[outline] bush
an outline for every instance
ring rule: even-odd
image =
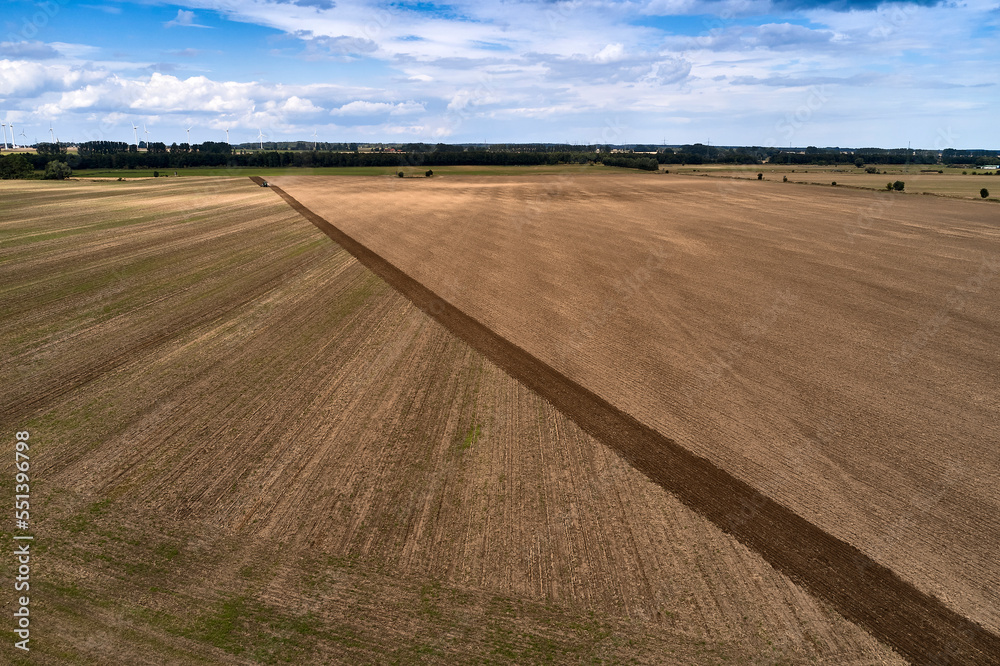
[[[72,174],[72,170],[67,163],[53,160],[47,163],[44,173],[43,178],[46,179],[62,180],[68,177]]]
[[[862,158],[859,158],[855,159],[854,163],[857,168],[860,168],[864,166],[864,162]]]
[[[894,183],[890,182],[886,184],[886,189],[887,191],[891,191],[893,188],[893,184]]]
[[[962,175],[966,175],[969,173],[966,171],[964,171],[963,170]]]
[[[763,173],[758,173],[757,175],[757,179],[760,180],[764,179],[763,178]]]
[[[159,177],[159,172],[154,170],[153,175],[154,178]]]
[[[989,196],[989,192],[987,188],[982,188],[980,191],[980,196],[985,199]]]
[[[429,169],[425,172],[425,177],[429,177],[433,176],[433,171]]]
[[[837,186],[837,182],[836,181],[832,181],[832,186]]]
[[[398,177],[400,178],[404,178],[404,172],[400,171],[397,174]]]
[[[878,174],[879,172],[877,168],[872,166],[870,166],[865,168],[866,173],[873,174]]]
[[[788,181],[788,177],[787,176],[783,176],[783,182],[787,182]]]
[[[897,191],[901,191],[900,192],[904,190],[905,184],[903,181],[898,180],[893,183],[892,184],[892,188]]]

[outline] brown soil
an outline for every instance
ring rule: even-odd
[[[995,441],[997,313],[990,295],[1000,267],[992,206],[894,195],[874,195],[765,184],[625,176],[541,179],[457,178],[408,183],[289,177],[274,180],[304,204],[334,220],[343,230],[501,336],[662,433],[677,434],[680,445],[760,490],[834,538],[816,554],[805,542],[800,565],[790,564],[788,550],[767,555],[784,570],[791,566],[804,583],[918,661],[956,658],[954,650],[968,649],[967,658],[992,663],[1000,654],[995,633],[997,624],[997,460],[987,442]],[[742,537],[751,544],[760,532],[746,525],[771,509],[752,501]],[[925,621],[941,632],[934,639],[912,629]],[[774,527],[755,547],[765,551],[780,529]],[[714,521],[725,525],[728,513],[720,507]],[[662,446],[643,471],[663,460]],[[649,456],[651,444],[628,457]],[[851,598],[872,588],[865,603]]]
[[[31,430],[33,532],[39,549],[32,573],[32,663],[518,663],[591,661],[653,663],[900,663],[897,656],[653,483],[523,385],[426,316],[269,192],[241,178],[140,183],[3,183],[0,228],[2,399],[4,431]],[[12,456],[0,471],[3,493],[11,497]],[[2,594],[0,608],[10,618],[13,594]],[[2,658],[26,663],[5,644]]]

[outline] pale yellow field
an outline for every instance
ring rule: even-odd
[[[749,179],[756,179],[758,173],[762,173],[767,181],[782,181],[787,177],[789,183],[811,183],[821,185],[830,185],[835,182],[842,186],[879,190],[884,190],[887,183],[903,180],[906,193],[929,194],[977,200],[981,198],[980,190],[985,187],[990,193],[989,198],[1000,202],[1000,176],[993,176],[995,172],[971,169],[955,169],[942,166],[913,165],[909,166],[875,165],[880,174],[868,174],[862,169],[844,166],[793,166],[764,164],[739,167],[714,165],[677,167],[673,165],[663,165],[669,172],[687,175],[703,175]],[[928,169],[934,172],[921,172]]]

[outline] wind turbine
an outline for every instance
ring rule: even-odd
[[[188,143],[190,146],[190,132],[193,126],[192,127],[188,127],[186,130],[187,133]]]
[[[24,140],[22,143],[22,147],[26,146],[27,144],[27,138],[23,129],[22,128],[22,133],[21,131],[20,136],[22,136]],[[37,140],[36,138],[36,142],[37,144]]]
[[[225,129],[227,139],[226,140],[227,146],[229,143],[229,135],[230,129],[228,128]]]
[[[149,133],[144,123],[143,128],[146,140],[147,147],[147,151],[149,151],[149,139],[148,141]]]
[[[132,127],[134,131],[135,144],[138,151],[138,141],[137,134],[138,126],[133,125],[132,123]]]
[[[3,122],[4,123],[0,123],[3,132],[3,136],[4,150],[8,149],[6,130],[7,123]]]
[[[55,143],[54,131],[52,125],[51,121],[50,124],[50,142]]]
[[[260,142],[260,149],[263,150],[262,139],[266,137],[265,136],[259,128],[258,131],[258,138]]]
[[[11,131],[11,148],[14,150],[18,149],[15,140],[15,133],[13,121],[9,123]],[[23,135],[23,130],[22,133]]]
[[[314,130],[313,134],[311,135],[314,139],[314,145],[313,149],[315,152],[317,143],[316,140],[317,136],[318,136],[316,131]]]

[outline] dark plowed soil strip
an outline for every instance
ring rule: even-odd
[[[941,601],[920,591],[848,543],[829,534],[703,458],[697,456],[622,411],[470,317],[307,208],[276,186],[271,188],[292,207],[418,307],[529,388],[541,395],[588,433],[606,444],[642,473],[762,557],[787,576],[917,664],[1000,664],[1000,638],[945,606]]]

